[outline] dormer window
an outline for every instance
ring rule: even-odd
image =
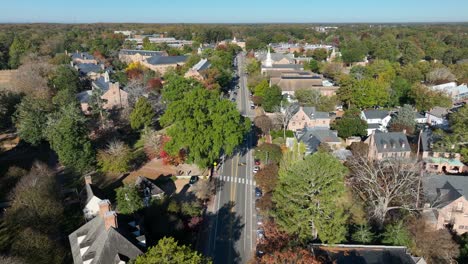
[[[386,149],[387,148],[387,144],[383,144],[383,148]]]

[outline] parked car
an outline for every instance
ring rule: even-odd
[[[263,239],[264,235],[264,231],[262,229],[258,229],[256,233],[257,233],[258,240],[259,239]]]
[[[255,165],[259,166],[261,164],[260,159],[255,159]]]
[[[233,102],[236,102],[236,98],[231,98],[232,103]]]
[[[258,198],[262,196],[262,190],[261,192],[260,188],[256,187],[255,190],[255,196]]]
[[[233,94],[236,95],[238,94],[237,91],[234,91]]]
[[[263,216],[259,215],[257,215],[257,225],[263,225]]]
[[[199,177],[197,176],[191,176],[190,181],[189,179],[189,184],[192,185],[196,183],[199,179]]]
[[[253,171],[253,173],[257,173],[259,170],[260,169],[259,166],[254,166]]]

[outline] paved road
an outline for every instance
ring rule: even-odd
[[[247,263],[251,258],[255,248],[256,234],[255,198],[254,191],[255,185],[252,171],[254,164],[252,153],[253,137],[249,134],[237,153],[231,157],[227,157],[221,164],[214,178],[220,183],[212,207],[209,211],[213,212],[209,217],[209,226],[206,232],[208,237],[202,247],[203,252],[212,257],[215,263]],[[239,80],[239,88],[236,102],[241,115],[252,117],[254,112],[250,109],[249,92],[246,86],[247,83],[246,78],[242,73],[245,58],[241,55],[238,56]]]

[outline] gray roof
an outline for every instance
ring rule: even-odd
[[[372,123],[367,125],[368,127],[368,129],[379,129],[381,125],[381,124],[376,123]]]
[[[383,119],[387,116],[389,115],[389,111],[385,110],[365,110],[363,111],[366,118],[367,119]]]
[[[104,192],[98,187],[93,184],[85,184],[85,186],[81,193],[82,199],[85,200],[86,205],[92,198],[92,197],[96,197],[102,200],[106,198]]]
[[[140,50],[135,50],[123,49],[119,51],[119,54],[126,55],[131,55],[140,54],[143,56],[167,56],[167,53],[164,51],[158,51]]]
[[[316,111],[316,108],[314,107],[302,107],[303,110],[307,115],[310,119],[329,119],[329,113],[327,112],[322,112]]]
[[[285,58],[286,59],[292,63],[294,62],[294,55],[292,54],[273,53],[270,53],[273,61],[279,61]],[[265,52],[258,54],[257,59],[258,57],[258,60],[262,61],[266,60],[267,56],[267,53]]]
[[[95,59],[93,55],[92,55],[87,52],[76,52],[72,54],[72,59],[83,59],[90,60]]]
[[[318,146],[322,143],[340,143],[341,141],[337,136],[337,132],[330,130],[326,128],[305,128],[301,131],[298,131],[297,136],[299,142],[303,142],[306,146],[308,152],[313,153],[317,150]]]
[[[211,63],[206,59],[201,59],[198,63],[193,66],[192,69],[196,71],[201,71],[207,69],[211,66]]]
[[[448,204],[462,196],[468,199],[468,177],[462,176],[440,175],[433,174],[435,175],[427,175],[423,177],[423,187],[427,202],[431,203],[436,207],[443,207]]]
[[[101,77],[92,82],[93,86],[102,90],[104,94],[109,88],[110,84],[110,82],[106,82],[104,77]]]
[[[77,64],[77,66],[76,66],[81,73],[86,74],[90,73],[91,72],[98,73],[102,71],[103,71],[103,66],[100,64],[87,63],[83,63],[81,64]]]
[[[147,191],[151,196],[155,196],[164,194],[164,191],[160,188],[157,186],[147,178],[142,176],[138,176],[135,182],[135,184],[140,190],[144,192],[145,196]]]
[[[431,111],[427,112],[430,114],[437,117],[442,118],[446,116],[449,112],[447,108],[439,107],[434,107]]]
[[[405,134],[401,132],[390,132],[386,133],[377,131],[374,135],[374,142],[376,146],[379,153],[392,152],[406,152],[411,151],[408,140]]]
[[[415,112],[415,119],[418,119],[425,118],[425,115],[419,112]]]
[[[269,69],[275,68],[286,69],[302,70],[303,68],[303,66],[299,64],[274,64],[270,67],[264,66],[262,66],[262,68]]]
[[[184,63],[188,58],[188,56],[153,56],[149,58],[148,57],[147,61],[149,64],[156,65],[173,64]]]
[[[143,253],[141,249],[135,245],[139,242],[139,241],[123,228],[120,228],[120,225],[126,226],[126,223],[119,223],[117,229],[111,228],[105,230],[104,221],[99,215],[79,228],[69,235],[69,240],[73,258],[75,264],[80,264],[89,259],[93,259],[92,264],[115,264],[117,259],[127,261],[130,259],[134,259],[139,255]],[[90,247],[81,256],[80,249],[88,246]],[[78,245],[78,238],[84,235],[85,237],[82,242]]]
[[[350,264],[414,264],[421,258],[414,258],[407,253],[407,248],[402,246],[384,246],[378,245],[374,246],[370,245],[331,245],[327,246],[319,245],[312,245],[315,254],[325,261],[323,263]]]
[[[88,90],[81,92],[77,94],[77,98],[80,103],[85,103],[89,102],[89,100],[92,94],[92,90]]]

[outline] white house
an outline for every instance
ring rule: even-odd
[[[446,83],[438,85],[432,86],[431,89],[444,92],[445,93],[455,101],[463,100],[464,99],[468,98],[468,88],[466,84],[457,85],[457,83],[455,82],[448,82],[450,83]]]
[[[92,179],[90,175],[86,175],[88,176],[85,176],[85,187],[82,191],[80,196],[81,196],[82,203],[84,204],[83,212],[85,217],[85,219],[89,220],[93,218],[98,214],[100,209],[99,204],[101,201],[105,199],[103,194],[101,190],[94,185],[92,183]]]
[[[434,107],[433,109],[427,112],[426,113],[427,123],[432,126],[446,126],[448,125],[448,121],[447,116],[449,112],[447,108],[439,107]]]
[[[361,111],[361,119],[362,119],[367,122],[368,126],[367,131],[367,136],[371,135],[374,131],[379,130],[383,132],[387,132],[387,127],[391,118],[389,111],[385,110],[363,110],[365,111]]]

